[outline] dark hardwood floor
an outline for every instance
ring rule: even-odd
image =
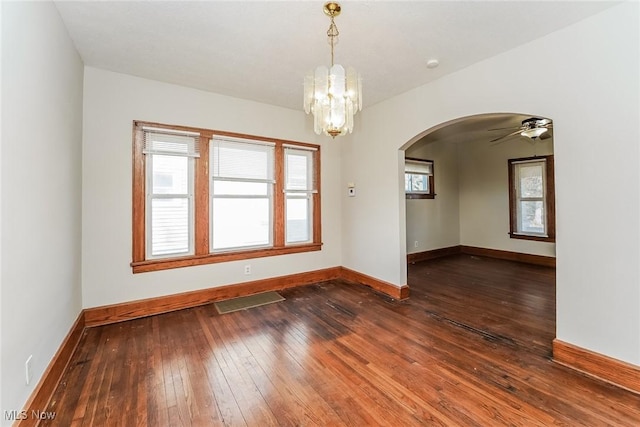
[[[587,425],[640,426],[640,396],[592,379],[550,361],[555,326],[554,269],[461,255],[411,265],[409,271],[410,299],[397,303],[366,288],[336,281],[282,291],[287,301],[220,316],[211,305],[85,330],[81,343],[47,411],[56,411],[55,421],[43,421],[41,425],[72,426],[137,426],[298,425],[401,426],[409,425],[478,426],[513,425],[539,426],[558,425]]]

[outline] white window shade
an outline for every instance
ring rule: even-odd
[[[244,140],[241,142],[230,139],[216,138],[211,139],[212,159],[212,175],[213,179],[230,180],[254,181],[261,182],[274,182],[274,144],[255,142]]]
[[[315,151],[285,147],[285,181],[284,192],[306,192],[304,193],[316,192],[317,189],[315,179],[315,174],[313,168]]]
[[[415,174],[432,175],[433,173],[433,163],[429,161],[423,161],[405,160],[405,173]]]
[[[144,142],[143,153],[193,157],[200,157],[199,137],[199,133],[191,132],[183,132],[152,128],[143,128],[144,134]]]

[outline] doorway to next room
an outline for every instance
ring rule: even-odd
[[[431,128],[405,146],[406,244],[408,267],[408,284],[413,298],[425,298],[432,317],[500,345],[514,346],[545,356],[550,356],[555,332],[555,199],[553,187],[553,122],[550,118],[518,113],[491,113],[460,118]]]

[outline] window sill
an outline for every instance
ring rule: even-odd
[[[406,199],[435,199],[436,194],[428,194],[410,193],[405,193],[406,195]]]
[[[192,266],[203,265],[224,262],[256,258],[298,253],[316,251],[320,251],[323,243],[312,243],[308,244],[294,245],[284,247],[272,248],[265,248],[242,251],[232,251],[221,253],[198,255],[171,258],[155,259],[130,263],[134,274],[139,273],[164,270]]]
[[[554,236],[550,236],[532,235],[517,233],[511,232],[509,233],[510,237],[510,238],[517,239],[550,242],[555,242],[555,238]]]

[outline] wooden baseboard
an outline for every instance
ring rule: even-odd
[[[81,312],[76,320],[49,364],[24,407],[25,419],[15,422],[13,427],[26,427],[35,426],[40,422],[38,418],[33,416],[34,413],[43,412],[47,409],[49,402],[79,343],[85,328],[84,312]]]
[[[459,245],[454,246],[442,248],[420,252],[415,253],[407,254],[407,263],[413,263],[444,257],[453,255],[461,253],[461,246]]]
[[[556,339],[553,340],[553,357],[554,361],[563,365],[630,391],[635,393],[640,394],[640,366],[633,365]]]
[[[194,291],[116,304],[85,309],[85,324],[90,327],[134,319],[202,305],[221,300],[269,291],[276,291],[340,278],[340,266],[326,269],[241,283],[237,284]]]
[[[340,267],[340,278],[346,281],[365,285],[377,291],[385,294],[395,299],[400,300],[405,299],[409,297],[409,287],[405,285],[398,287],[392,284],[344,267]]]
[[[492,249],[461,245],[460,248],[460,252],[464,254],[474,255],[507,260],[531,264],[556,268],[556,258],[547,256],[535,255],[516,252],[507,251]]]

